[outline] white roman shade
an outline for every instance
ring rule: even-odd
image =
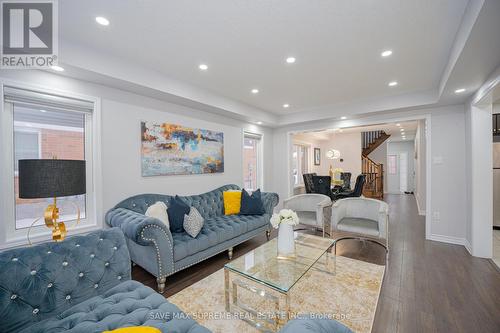
[[[40,108],[51,108],[76,111],[90,113],[94,110],[94,103],[91,101],[73,98],[52,94],[43,93],[31,90],[22,89],[8,86],[4,86],[4,102],[11,102],[16,104]]]

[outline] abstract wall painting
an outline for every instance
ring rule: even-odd
[[[181,175],[215,173],[220,173],[224,172],[224,138],[223,133],[209,130],[190,128],[179,125],[167,123],[141,122],[141,152],[142,176]]]

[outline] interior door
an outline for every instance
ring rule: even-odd
[[[399,167],[400,187],[400,192],[404,193],[404,192],[408,191],[408,153],[406,152],[401,152],[399,155]]]

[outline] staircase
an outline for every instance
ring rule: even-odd
[[[382,131],[371,131],[369,132],[362,132],[362,172],[366,177],[366,182],[363,191],[363,196],[371,198],[382,199],[384,192],[384,167],[382,163],[377,163],[367,156],[371,153],[391,136]]]
[[[363,156],[367,156],[377,148],[386,140],[391,136],[387,134],[383,131],[371,131],[369,132],[362,132],[362,150],[363,148],[362,154]]]

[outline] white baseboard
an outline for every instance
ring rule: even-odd
[[[470,247],[470,245],[468,241],[464,238],[455,237],[442,235],[433,234],[432,233],[428,239],[429,240],[436,241],[446,243],[460,245],[464,246],[470,252],[468,248],[467,247],[471,248]]]
[[[425,210],[422,210],[419,203],[418,197],[415,194],[415,198],[417,206],[418,214],[421,216],[425,216],[426,214]]]
[[[470,255],[472,255],[472,248],[470,242],[466,239],[464,239],[464,244],[463,244],[465,248],[466,248]]]

